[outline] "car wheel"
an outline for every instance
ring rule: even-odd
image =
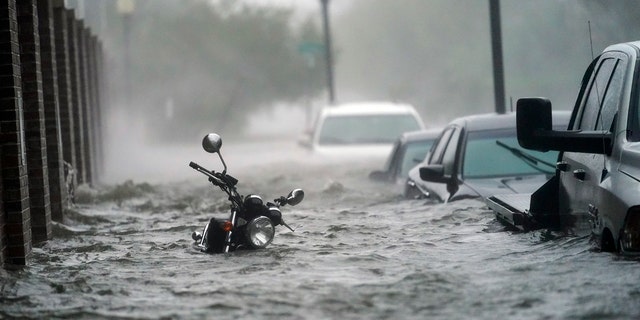
[[[601,238],[600,245],[601,251],[606,252],[614,252],[617,250],[615,242],[612,234],[608,228],[605,228],[602,233]]]

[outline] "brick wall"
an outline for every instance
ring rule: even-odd
[[[64,210],[72,196],[67,189],[77,183],[93,183],[98,175],[98,157],[102,157],[100,105],[102,101],[100,94],[102,83],[102,47],[99,41],[75,16],[72,10],[65,9],[65,0],[0,0],[0,266],[27,265],[33,244],[50,239],[52,235],[52,220],[62,221]],[[69,184],[67,166],[75,171]]]

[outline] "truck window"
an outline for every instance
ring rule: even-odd
[[[611,129],[612,121],[618,110],[619,103],[621,102],[622,90],[626,68],[626,60],[617,60],[616,66],[614,68],[613,74],[610,81],[608,89],[606,91],[600,114],[599,114],[595,130],[608,131]]]
[[[597,72],[585,99],[577,129],[592,131],[596,129],[596,124],[605,92],[609,83],[611,76],[616,64],[617,59],[613,58],[607,58],[602,60],[597,69]]]

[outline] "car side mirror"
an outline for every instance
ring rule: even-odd
[[[444,166],[440,164],[436,164],[434,165],[428,165],[424,167],[420,167],[419,170],[420,176],[422,180],[427,181],[439,183],[444,183],[450,181],[444,174]]]
[[[516,116],[518,143],[524,148],[546,152],[550,150],[575,152],[599,154],[610,154],[612,149],[612,133],[599,131],[584,131],[580,130],[574,131],[567,130],[561,131],[552,130],[552,109],[551,102],[545,98],[520,98],[517,103],[517,112]]]

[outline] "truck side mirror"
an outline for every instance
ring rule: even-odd
[[[580,130],[574,131],[567,130],[561,131],[552,130],[552,110],[551,102],[545,98],[520,98],[517,103],[517,112],[516,116],[517,128],[517,133],[519,144],[524,148],[546,152],[550,150],[574,152],[600,154],[611,154],[612,146],[612,133],[600,131],[584,131]]]
[[[543,132],[548,132],[552,130],[552,112],[551,103],[548,99],[542,98],[522,98],[517,101],[517,109],[516,118],[518,142],[523,148],[541,151],[548,151],[549,147],[544,139],[540,138],[539,134]]]

